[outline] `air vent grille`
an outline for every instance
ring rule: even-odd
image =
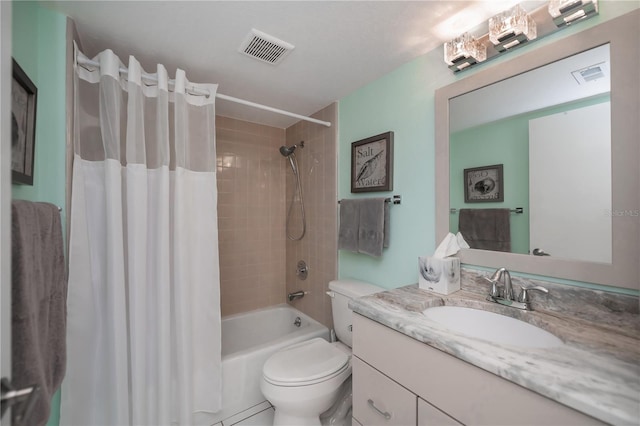
[[[601,68],[599,67],[595,67],[587,69],[581,72],[581,74],[585,81],[590,81],[598,79],[603,77],[603,72]]]
[[[572,74],[576,80],[579,84],[583,84],[598,80],[607,76],[608,74],[608,62],[604,62],[596,64],[572,72]]]
[[[255,59],[275,65],[279,63],[294,49],[293,45],[257,30],[252,29],[239,48],[240,52]]]

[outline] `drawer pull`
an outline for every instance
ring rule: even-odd
[[[381,415],[387,420],[391,419],[391,417],[392,417],[390,413],[381,411],[381,410],[376,407],[373,400],[372,399],[368,399],[368,405],[377,412]]]

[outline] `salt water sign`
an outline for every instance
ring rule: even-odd
[[[362,192],[393,191],[393,133],[392,131],[381,134],[357,141],[352,143],[351,158],[351,192],[354,193]]]

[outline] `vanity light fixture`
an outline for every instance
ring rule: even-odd
[[[572,24],[577,21],[598,13],[598,5],[597,0],[550,0],[548,7],[548,11],[557,27],[561,27]]]
[[[503,52],[510,48],[534,39],[537,37],[536,24],[532,17],[519,5],[518,5],[489,19],[489,38],[499,52]]]
[[[444,44],[444,61],[454,73],[469,69],[483,62],[493,59],[526,43],[546,36],[568,27],[569,25],[597,15],[598,11],[598,0],[551,0],[528,12],[518,4],[512,8],[491,18],[481,25],[468,31],[456,38]]]
[[[465,33],[460,36],[444,44],[444,60],[449,66],[449,68],[455,71],[459,71],[468,67],[476,63],[484,61],[486,58],[486,46],[468,33]]]

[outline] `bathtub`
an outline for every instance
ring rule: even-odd
[[[304,314],[286,304],[283,304],[225,317],[222,320],[222,333],[223,407],[221,411],[210,416],[203,422],[196,422],[212,425],[267,401],[260,391],[260,383],[263,365],[270,355],[283,348],[296,343],[318,337],[329,340],[329,332],[328,328]],[[294,323],[298,316],[301,321],[299,328]]]

